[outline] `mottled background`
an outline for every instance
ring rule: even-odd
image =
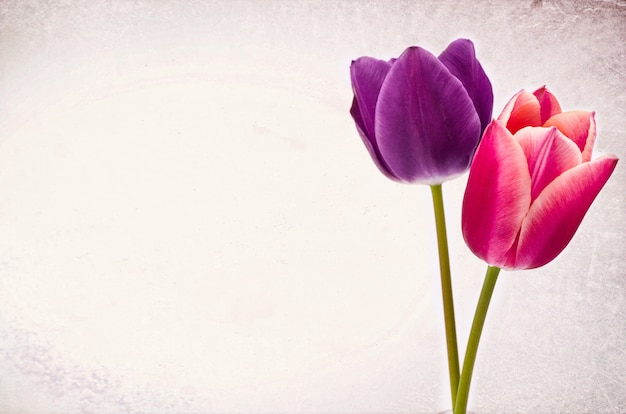
[[[469,406],[477,413],[626,413],[626,188],[626,89],[626,2],[622,1],[212,1],[66,1],[2,0],[0,8],[0,413],[433,413],[449,408],[443,327],[432,209],[428,187],[394,184],[376,170],[358,136],[348,112],[352,97],[348,72],[351,60],[364,54],[389,59],[414,43],[439,54],[456,37],[470,37],[495,89],[495,116],[515,91],[548,85],[566,109],[596,110],[599,134],[596,153],[615,153],[623,160],[591,209],[573,241],[560,257],[540,270],[501,273],[481,344]],[[464,347],[485,266],[466,249],[458,228],[465,176],[444,185],[460,343]]]

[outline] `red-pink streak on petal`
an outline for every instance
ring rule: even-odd
[[[555,97],[544,85],[533,93],[536,97],[540,105],[541,109],[541,123],[545,123],[549,118],[558,113],[562,112],[560,105]]]
[[[518,246],[517,259],[513,267],[517,269],[528,269],[540,267],[548,263],[558,256],[571,240],[592,203],[609,178],[616,166],[618,159],[613,156],[606,156],[590,162],[584,163],[564,173],[547,186],[538,198],[534,201],[522,226]]]
[[[530,192],[531,180],[523,150],[506,128],[499,121],[492,121],[487,128],[473,160],[463,201],[462,218],[462,229],[465,240],[470,249],[479,257],[491,265],[503,266],[512,260],[508,255],[517,238],[522,221],[526,214],[530,205]]]
[[[562,173],[578,165],[582,162],[581,154],[576,144],[560,132],[554,127],[549,128],[537,127],[526,127],[517,132],[514,137],[523,149],[528,162],[528,166],[531,177],[531,200],[535,200],[546,186]]]
[[[553,126],[557,128],[566,136],[575,142],[582,154],[584,162],[590,161],[596,137],[595,115],[593,112],[577,111],[569,111],[555,115],[548,119],[544,125],[545,127]]]

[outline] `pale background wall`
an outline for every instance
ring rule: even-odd
[[[348,73],[350,61],[364,54],[389,59],[413,43],[438,53],[456,37],[470,37],[494,86],[496,116],[513,93],[547,84],[566,109],[596,110],[599,134],[597,150],[626,158],[625,75],[626,3],[622,1],[223,1],[4,1],[0,5],[0,413],[193,413],[223,412],[356,413],[433,413],[449,407],[434,228],[428,187],[393,184],[377,171],[361,143],[348,112],[352,95]],[[620,163],[564,254],[542,270],[501,274],[479,353],[469,408],[478,413],[626,413],[625,168]],[[464,347],[485,266],[468,251],[459,232],[460,206],[466,176],[445,185],[460,344]]]

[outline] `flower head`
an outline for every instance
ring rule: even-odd
[[[476,57],[472,41],[459,39],[450,44],[438,58],[420,47],[410,46],[396,59],[386,61],[368,57],[362,57],[352,62],[350,69],[354,97],[351,112],[359,133],[373,160],[383,174],[396,181],[410,183],[439,184],[468,170],[474,152],[482,134],[491,117],[493,98],[491,84]]]
[[[542,87],[533,94],[522,91],[509,102],[500,117],[488,126],[474,157],[463,202],[462,227],[465,240],[472,251],[490,265],[512,269],[527,269],[543,266],[555,258],[569,243],[593,201],[616,167],[617,157],[610,155],[591,160],[591,154],[595,140],[595,122],[593,113],[580,111],[562,112],[556,98]]]

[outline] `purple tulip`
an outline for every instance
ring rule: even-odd
[[[381,172],[397,182],[428,184],[439,184],[463,173],[468,169],[482,133],[492,118],[493,96],[491,84],[475,56],[474,46],[470,40],[458,39],[451,43],[438,58],[422,48],[413,46],[408,48],[396,59],[385,61],[369,57],[362,57],[352,62],[350,69],[354,98],[350,112],[366,147]]]

